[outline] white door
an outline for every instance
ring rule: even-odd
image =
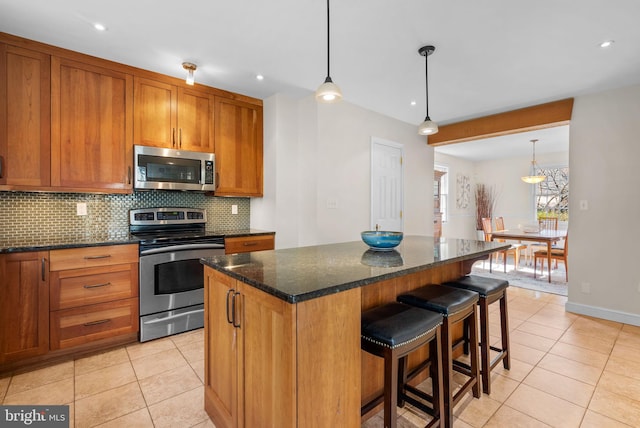
[[[371,230],[376,230],[376,225],[379,230],[394,231],[403,231],[403,145],[373,137],[371,143]]]

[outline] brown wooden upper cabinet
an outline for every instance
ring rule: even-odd
[[[215,149],[217,178],[215,194],[221,196],[263,196],[263,106],[227,98],[215,97]]]
[[[132,188],[131,180],[133,155],[132,148],[133,76],[89,63],[54,57],[52,59],[52,121],[51,125],[52,155],[51,174],[52,186],[90,191],[130,192]]]
[[[50,186],[50,55],[6,44],[0,44],[0,190],[27,189],[38,190]]]
[[[213,128],[213,95],[195,89],[179,87],[168,83],[144,78],[136,77],[134,95],[134,143],[140,145],[196,151],[210,153],[214,151]]]

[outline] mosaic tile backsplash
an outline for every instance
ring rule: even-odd
[[[226,198],[207,196],[201,193],[189,192],[147,191],[127,195],[65,193],[0,192],[0,240],[17,242],[38,239],[57,239],[66,237],[104,235],[115,236],[126,234],[128,230],[128,217],[130,209],[152,207],[187,207],[207,209],[207,229],[226,230],[248,229],[250,225],[250,200],[246,198]],[[87,215],[81,216],[76,215],[76,205],[81,202],[87,204]],[[238,205],[238,214],[232,214],[232,205]]]

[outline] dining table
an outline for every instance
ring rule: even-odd
[[[547,247],[547,251],[548,281],[551,282],[551,251],[553,243],[564,239],[567,234],[567,230],[558,230],[548,229],[536,231],[527,231],[520,229],[514,229],[512,230],[499,230],[491,232],[490,240],[503,240],[528,241],[546,243]]]

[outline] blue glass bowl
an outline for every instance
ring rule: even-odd
[[[361,233],[361,238],[371,249],[381,251],[390,250],[399,245],[403,238],[403,232],[381,231],[365,231]]]

